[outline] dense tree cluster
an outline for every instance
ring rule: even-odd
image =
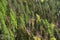
[[[0,40],[60,40],[60,0],[0,0]]]

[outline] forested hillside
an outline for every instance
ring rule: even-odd
[[[60,0],[0,0],[0,40],[60,40]]]

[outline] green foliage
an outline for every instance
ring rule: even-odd
[[[59,31],[60,27],[60,1],[58,0],[0,0],[0,36],[2,33],[3,37],[0,38],[2,40],[42,40],[40,39],[45,40],[60,40],[60,29]]]
[[[10,26],[14,29],[13,30],[16,28],[17,28],[16,16],[12,9],[11,8],[10,13],[11,25],[13,26]]]

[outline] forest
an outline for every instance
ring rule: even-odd
[[[0,40],[60,40],[60,0],[0,0]]]

